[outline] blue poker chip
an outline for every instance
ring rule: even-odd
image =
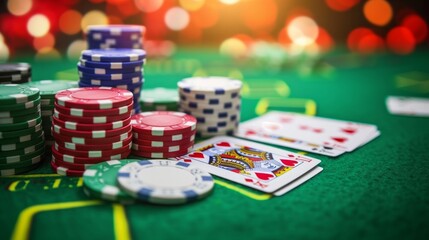
[[[82,78],[80,78],[79,85],[80,86],[88,87],[90,86],[94,87],[95,86],[104,86],[115,87],[122,86],[122,89],[130,90],[130,91],[135,89],[137,88],[141,88],[144,81],[139,77],[137,77],[132,79],[116,80],[90,80]]]
[[[91,80],[91,79],[104,80],[116,80],[129,79],[137,77],[142,77],[142,72],[126,73],[121,73],[101,74],[92,74],[79,71],[78,70],[79,77]]]
[[[89,74],[115,74],[122,73],[126,74],[129,73],[133,73],[142,72],[142,66],[137,66],[133,68],[121,69],[114,69],[98,68],[88,67],[82,66],[80,62],[77,65],[78,70],[81,72]]]
[[[180,204],[189,202],[206,197],[212,190],[214,186],[214,180],[210,174],[188,163],[163,159],[158,160],[144,160],[137,162],[128,164],[119,169],[117,176],[118,183],[123,190],[134,197],[141,200],[157,204]]]
[[[140,25],[123,25],[117,24],[119,25],[91,25],[86,29],[88,34],[95,33],[99,33],[106,34],[110,36],[122,36],[124,35],[137,33],[141,34],[141,35],[145,33],[145,27]]]
[[[88,50],[83,50],[81,56],[82,59],[84,59],[96,62],[127,62],[140,61],[146,58],[146,54],[145,50],[140,49],[92,49]]]
[[[143,66],[145,61],[144,60],[131,62],[96,62],[83,59],[80,59],[79,64],[84,67],[94,68],[111,69],[111,70],[116,69],[134,69],[137,67],[141,67]]]

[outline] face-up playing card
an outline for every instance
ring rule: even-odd
[[[239,132],[239,136],[249,137],[249,129],[255,128],[259,135],[272,136],[276,136],[275,138],[271,137],[264,137],[274,139],[295,139],[294,147],[308,151],[331,156],[337,156],[343,152],[340,151],[352,151],[363,144],[371,134],[377,132],[377,127],[373,125],[316,117],[309,116],[301,114],[286,112],[270,111],[267,114],[240,124]],[[310,150],[303,145],[314,144],[316,146]],[[330,150],[330,152],[322,151],[324,148]],[[272,143],[279,144],[279,142],[272,140]],[[288,145],[280,144],[286,146]]]
[[[217,176],[269,193],[275,192],[284,186],[292,182],[312,169],[321,162],[320,160],[264,145],[252,142],[224,136],[226,137],[216,137],[202,142],[194,146],[194,151],[186,155],[176,158],[178,160],[194,164]]]
[[[386,100],[386,104],[389,112],[392,114],[405,115],[412,116],[429,117],[429,99],[425,98],[400,97],[396,96],[389,96]]]

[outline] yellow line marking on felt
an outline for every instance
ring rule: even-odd
[[[255,108],[255,112],[257,115],[261,115],[268,111],[266,110],[270,107],[280,107],[278,108],[292,107],[296,108],[301,107],[305,108],[305,114],[308,115],[312,116],[316,114],[316,109],[317,109],[315,101],[311,99],[289,98],[261,98],[257,104]]]
[[[113,221],[115,236],[117,240],[127,240],[132,239],[130,235],[128,220],[127,221],[125,210],[123,206],[119,204],[113,204],[113,214],[114,218]]]
[[[243,82],[243,85],[241,93],[244,97],[251,98],[259,98],[264,97],[273,96],[276,92],[278,96],[285,97],[289,96],[290,92],[290,88],[289,87],[284,81],[280,80],[276,80],[274,81],[270,80],[265,80],[262,82],[257,82],[251,81]],[[266,81],[270,81],[269,82],[268,85]]]
[[[30,174],[26,175],[19,175],[5,176],[0,178],[33,178],[50,177],[62,177],[61,175],[57,174]]]
[[[83,207],[102,204],[102,201],[92,200],[94,201],[83,201],[71,202],[61,203],[45,204],[32,206],[27,208],[22,211],[18,217],[17,223],[12,235],[12,240],[21,240],[29,238],[30,229],[33,217],[38,213],[56,210]]]
[[[260,201],[268,200],[273,196],[270,194],[265,194],[267,193],[261,194],[257,194],[246,190],[235,186],[225,182],[215,179],[215,183],[221,186],[231,190],[239,193],[243,195],[252,199]]]

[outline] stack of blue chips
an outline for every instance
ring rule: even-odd
[[[98,87],[102,86],[107,87],[113,87],[128,90],[132,92],[134,96],[134,115],[140,112],[139,98],[144,81],[143,71],[143,67],[146,57],[146,52],[141,49],[94,49],[92,50],[84,50],[77,65],[80,80],[79,81],[79,87]]]
[[[88,46],[89,49],[113,49],[124,48],[139,49],[143,49],[143,37],[146,29],[142,26],[136,25],[92,25],[87,28],[87,32],[86,34]]]

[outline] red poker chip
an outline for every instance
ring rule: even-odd
[[[194,117],[181,112],[159,111],[153,112],[145,112],[132,116],[131,123],[133,127],[133,131],[136,132],[150,135],[151,136],[163,136],[170,135],[187,133],[195,130],[197,121]]]
[[[127,118],[127,119],[114,122],[105,123],[91,124],[80,123],[69,121],[64,121],[59,119],[54,116],[52,118],[52,125],[57,125],[63,128],[74,130],[82,131],[95,130],[111,130],[121,128],[130,124],[131,120],[131,117]]]
[[[61,153],[56,150],[54,146],[52,146],[51,151],[52,149],[52,154],[55,159],[58,160],[71,163],[86,164],[94,164],[106,161],[113,160],[117,160],[125,158],[129,155],[131,151],[130,150],[126,150],[126,151],[119,154],[98,158],[96,158],[76,157]]]
[[[191,142],[187,142],[185,143],[172,146],[155,147],[143,145],[141,145],[134,143],[132,145],[132,149],[137,151],[146,152],[160,152],[164,153],[177,152],[184,151],[188,149],[193,146],[194,142],[192,140]]]
[[[93,145],[104,144],[108,144],[126,140],[127,139],[132,135],[131,131],[117,136],[99,139],[74,137],[68,136],[60,135],[53,131],[51,131],[52,135],[56,141],[57,139],[60,141],[73,143],[80,144],[86,144]]]
[[[130,131],[131,131],[131,125],[128,125],[121,128],[110,130],[92,130],[82,131],[72,130],[60,127],[60,126],[53,124],[52,127],[53,127],[53,131],[61,135],[71,136],[72,137],[93,138],[101,138],[112,137],[126,133]]]
[[[187,143],[192,142],[195,140],[195,135],[191,135],[190,137],[187,137],[179,141],[158,141],[152,140],[154,141],[148,140],[142,140],[135,138],[133,138],[133,143],[140,145],[154,147],[158,147],[173,146]]]
[[[130,137],[125,140],[107,144],[100,144],[94,145],[82,144],[78,144],[69,142],[65,142],[61,141],[58,139],[56,139],[55,143],[59,146],[66,149],[78,151],[91,151],[95,149],[102,150],[112,150],[124,147],[124,146],[129,145],[132,141],[132,137]]]
[[[124,120],[130,117],[132,113],[121,114],[123,115],[109,116],[88,117],[80,117],[72,116],[60,113],[56,110],[54,110],[54,112],[53,116],[63,121],[70,121],[78,123],[94,124],[107,123],[119,121]]]
[[[129,105],[117,108],[98,110],[87,109],[77,108],[69,108],[61,106],[56,103],[54,103],[55,108],[59,113],[72,116],[81,117],[85,117],[106,116],[110,116],[121,115],[126,113],[130,113],[133,108],[133,103],[129,104]]]
[[[192,149],[192,147],[190,147],[190,148],[183,151],[172,152],[168,153],[158,152],[145,152],[134,150],[131,151],[131,154],[134,155],[146,158],[157,159],[170,158],[179,157],[188,154]]]
[[[85,170],[75,170],[69,169],[65,167],[61,166],[58,166],[55,161],[51,160],[51,167],[54,173],[56,173],[60,175],[65,176],[79,177],[83,175],[84,171]]]
[[[97,150],[86,151],[82,151],[72,150],[65,148],[62,147],[57,144],[54,144],[55,149],[59,152],[63,154],[70,155],[76,157],[95,158],[99,158],[116,155],[116,154],[120,154],[126,151],[131,149],[132,144],[125,145],[124,147],[112,150],[99,150],[96,148]]]
[[[53,156],[52,161],[54,161],[56,166],[61,167],[67,168],[67,169],[71,170],[84,171],[88,168],[96,164],[84,164],[72,163],[66,162],[56,159]]]
[[[190,132],[177,134],[172,135],[160,136],[152,136],[149,134],[133,132],[133,136],[135,140],[136,139],[143,141],[159,141],[174,142],[181,141],[185,139],[187,139],[196,134],[196,130]]]
[[[120,89],[116,88],[106,87],[88,87],[86,88],[73,88],[65,90],[59,91],[55,96],[55,102],[59,105],[65,107],[73,108],[92,109],[109,109],[122,107],[127,106],[133,102],[133,93],[127,90]]]

